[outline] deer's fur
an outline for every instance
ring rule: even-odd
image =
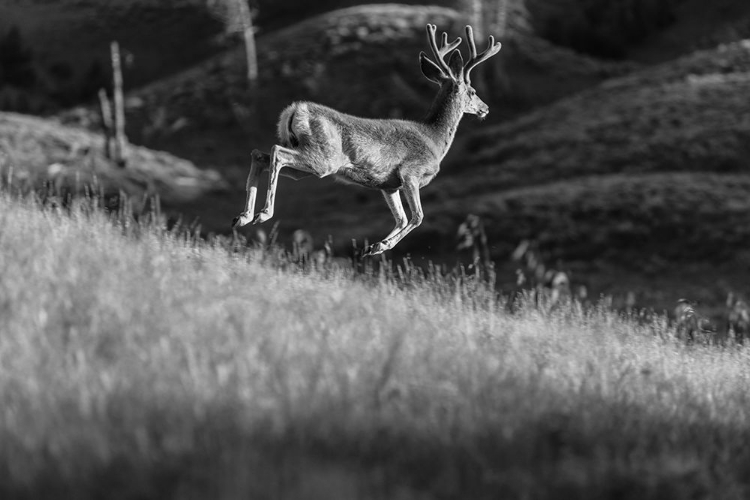
[[[440,87],[432,107],[423,121],[359,118],[312,102],[294,102],[282,112],[278,124],[279,144],[273,147],[270,155],[254,150],[247,185],[247,197],[245,211],[234,219],[233,226],[264,222],[273,216],[276,188],[281,168],[289,167],[287,175],[295,179],[312,175],[319,177],[331,176],[343,182],[381,190],[396,221],[396,226],[383,240],[371,246],[366,255],[375,255],[392,248],[424,219],[418,190],[430,182],[438,172],[442,161],[453,141],[459,123],[465,112],[484,117],[489,111],[487,105],[479,99],[471,85],[469,75],[472,68],[497,53],[501,47],[490,35],[488,48],[477,56],[471,26],[466,27],[471,58],[465,66],[457,47],[461,42],[460,38],[448,44],[447,34],[443,34],[441,48],[437,46],[435,25],[427,25],[427,35],[436,62],[420,52],[420,63],[423,74]],[[254,209],[259,173],[264,170],[269,170],[269,186],[264,209],[255,216]],[[412,216],[407,220],[400,196],[403,190]],[[450,58],[447,63],[444,58],[449,54]]]

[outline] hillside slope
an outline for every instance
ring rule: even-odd
[[[86,130],[61,124],[53,120],[12,113],[0,112],[0,169],[16,183],[38,186],[49,180],[59,188],[72,188],[95,184],[108,193],[117,193],[121,191],[136,198],[159,195],[167,205],[175,207],[212,191],[224,189],[224,182],[217,172],[207,169],[200,169],[190,162],[170,154],[132,145],[128,148],[129,160],[127,168],[119,168],[106,158],[103,151],[104,141],[102,136]]]
[[[478,211],[494,220],[499,216],[483,204],[491,198],[513,197],[519,211],[532,202],[523,195],[531,189],[546,194],[549,211],[540,212],[536,222],[529,221],[515,230],[489,225],[493,240],[507,247],[520,237],[551,235],[565,225],[562,218],[567,217],[570,201],[564,193],[580,189],[577,181],[584,178],[592,191],[602,193],[601,210],[607,210],[609,190],[628,182],[623,176],[630,175],[634,186],[652,174],[654,189],[682,190],[686,202],[673,207],[668,198],[655,195],[653,200],[661,200],[664,220],[654,224],[667,223],[670,214],[684,210],[686,215],[703,200],[719,197],[715,206],[717,221],[703,220],[699,209],[676,234],[697,235],[688,228],[719,223],[739,229],[750,217],[750,211],[739,221],[730,216],[740,199],[726,191],[735,183],[750,179],[750,104],[746,98],[750,90],[750,42],[739,42],[708,51],[699,52],[673,62],[615,79],[512,121],[476,132],[465,143],[468,152],[461,163],[455,162],[434,183],[442,202],[434,209],[446,212],[460,204],[462,211]],[[641,201],[636,197],[622,207],[621,222],[637,226]],[[729,246],[739,250],[748,242],[739,232],[736,239],[709,238],[703,241],[708,246]],[[682,241],[666,238],[665,247]],[[584,228],[591,221],[579,213]],[[612,183],[609,179],[613,174],[624,180]],[[660,232],[647,231],[656,242]],[[613,240],[607,245],[619,249],[621,244]],[[727,216],[722,222],[720,214],[725,209]],[[462,200],[452,205],[444,200]],[[708,174],[714,181],[703,183]],[[559,255],[576,256],[563,250]],[[557,244],[552,236],[548,243]]]
[[[628,54],[629,58],[644,63],[655,63],[664,62],[688,54],[692,51],[710,49],[719,44],[736,42],[750,37],[750,4],[744,0],[715,0],[709,3],[702,0],[683,0],[677,5],[674,22],[639,45],[632,47]]]
[[[434,94],[432,86],[420,73],[417,58],[419,51],[428,50],[424,33],[425,24],[432,22],[454,36],[463,35],[464,18],[454,10],[437,7],[386,4],[360,6],[331,12],[258,37],[260,81],[255,108],[247,91],[244,51],[239,48],[213,58],[183,73],[129,93],[130,135],[140,141],[165,147],[187,157],[200,160],[200,146],[210,149],[215,161],[236,158],[237,144],[250,140],[265,147],[274,139],[276,119],[280,110],[293,100],[313,100],[353,114],[368,116],[398,116],[418,118],[424,114]],[[610,76],[623,74],[633,67],[626,64],[602,63],[553,46],[520,30],[507,40],[502,56],[487,64],[513,75],[510,89],[487,93],[487,100],[502,107],[504,114],[529,108],[592,85]],[[189,125],[171,138],[142,133],[154,122],[156,116],[168,124],[184,118]],[[186,143],[196,143],[200,144],[191,148]]]
[[[499,498],[572,499],[663,500],[739,498],[750,486],[748,349],[681,345],[662,316],[642,326],[603,307],[588,309],[567,305],[550,313],[529,303],[509,315],[491,293],[469,282],[440,277],[425,280],[417,273],[401,282],[384,276],[352,280],[339,273],[297,272],[291,261],[272,268],[260,250],[237,254],[218,243],[211,245],[90,210],[44,211],[31,200],[16,201],[0,191],[0,441],[0,497],[10,499],[315,498],[341,500],[356,498]]]
[[[459,189],[474,190],[480,185],[487,190],[508,188],[519,183],[531,184],[580,175],[656,171],[746,171],[750,163],[750,104],[745,97],[750,89],[750,42],[739,42],[712,50],[699,52],[673,62],[610,81],[506,124],[477,131],[467,142],[470,163],[476,165],[477,185],[462,183]]]

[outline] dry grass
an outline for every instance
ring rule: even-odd
[[[0,495],[4,498],[456,498],[742,498],[748,495],[748,353],[745,349],[689,348],[673,342],[663,317],[643,326],[600,307],[586,311],[572,304],[547,315],[528,304],[509,316],[491,294],[469,283],[459,286],[448,278],[395,280],[375,275],[354,281],[341,273],[301,272],[270,265],[260,252],[239,253],[154,228],[142,228],[125,216],[113,219],[82,205],[67,215],[1,194],[0,201]]]

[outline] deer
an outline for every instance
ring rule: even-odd
[[[458,47],[463,40],[459,37],[449,43],[447,33],[443,33],[440,47],[436,40],[437,26],[429,23],[426,27],[428,43],[435,60],[431,60],[423,50],[419,55],[420,69],[424,76],[440,88],[426,116],[422,121],[364,118],[353,116],[316,103],[304,101],[294,102],[281,112],[277,127],[279,143],[273,146],[270,154],[255,149],[251,154],[251,165],[246,184],[247,195],[244,211],[232,221],[233,228],[262,223],[273,217],[277,184],[280,174],[296,180],[313,175],[322,178],[332,176],[336,181],[380,190],[396,222],[395,228],[380,241],[369,246],[362,256],[374,256],[391,249],[422,223],[424,217],[419,190],[430,183],[438,173],[442,161],[452,144],[459,124],[464,114],[472,114],[483,120],[489,114],[489,107],[478,96],[471,84],[470,74],[474,68],[499,52],[501,45],[490,34],[487,48],[478,55],[471,25],[465,27],[469,50],[469,60],[465,63]],[[259,178],[263,171],[269,171],[268,186],[264,208],[254,215]],[[412,214],[408,220],[401,199],[402,191]]]

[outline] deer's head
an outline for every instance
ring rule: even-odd
[[[458,99],[465,113],[474,114],[483,119],[489,112],[489,107],[478,96],[471,84],[470,73],[473,68],[498,53],[501,47],[500,42],[495,42],[494,37],[490,35],[487,49],[478,55],[471,26],[466,26],[466,31],[471,59],[464,65],[463,57],[457,48],[462,41],[460,37],[448,44],[448,34],[443,32],[441,47],[439,47],[436,38],[436,25],[428,24],[426,28],[429,43],[436,61],[432,61],[424,52],[420,52],[420,62],[421,70],[425,77],[444,88]],[[446,63],[445,56],[450,54],[448,61]]]

